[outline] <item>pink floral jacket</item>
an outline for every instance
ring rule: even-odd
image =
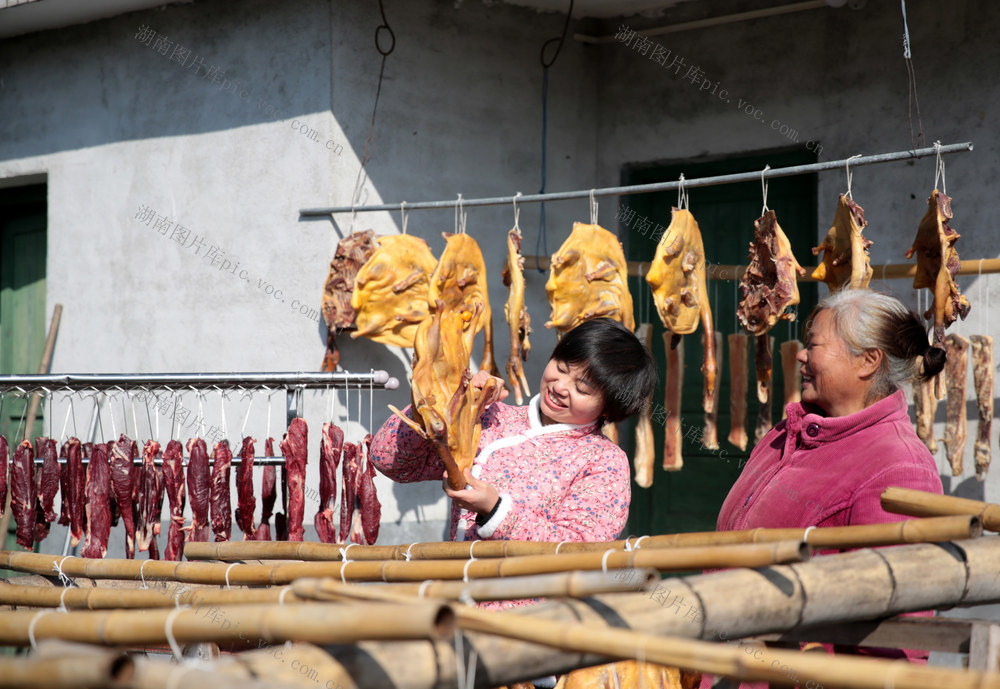
[[[628,460],[624,451],[599,432],[594,423],[582,426],[566,424],[541,425],[537,395],[525,406],[513,406],[497,402],[484,413],[482,435],[472,471],[476,477],[493,485],[500,494],[500,503],[492,518],[483,526],[476,526],[476,514],[452,507],[451,538],[457,540],[602,541],[616,539],[626,522],[630,500],[630,477]],[[442,481],[444,467],[431,446],[394,415],[378,430],[371,447],[371,460],[380,471],[396,482]]]

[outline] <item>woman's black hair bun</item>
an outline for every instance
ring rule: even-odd
[[[937,375],[944,367],[947,358],[946,351],[940,347],[930,346],[923,355],[924,363],[924,371],[923,378],[927,380]]]

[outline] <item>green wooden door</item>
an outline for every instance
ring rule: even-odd
[[[11,189],[0,189],[0,375],[37,374],[46,338],[45,282],[46,275],[46,185]],[[12,451],[23,435],[28,398],[18,395],[5,395],[0,416],[0,431],[8,440]],[[42,411],[41,406],[32,428],[31,437],[42,433]]]
[[[718,422],[719,450],[709,451],[687,436],[683,442],[684,467],[675,473],[662,470],[664,424],[654,422],[656,453],[653,485],[647,490],[632,482],[632,503],[627,531],[635,535],[714,530],[719,510],[752,447],[754,424],[758,409],[751,345],[748,394],[748,432],[752,442],[744,453],[726,441],[730,426],[730,372],[726,335],[740,331],[734,314],[738,298],[736,281],[709,280],[708,287],[716,331],[723,333],[723,348],[716,353],[720,394]],[[708,263],[745,266],[755,218],[760,217],[763,204],[760,181],[689,189],[689,209],[699,223]],[[779,224],[789,237],[795,256],[803,265],[816,264],[809,250],[815,243],[817,222],[815,174],[769,180],[768,207],[775,210]],[[773,168],[815,162],[814,154],[805,151],[728,159],[705,163],[635,168],[625,172],[626,185],[677,180],[682,172],[688,179],[758,170],[768,164]],[[629,196],[621,199],[636,216],[622,216],[622,224],[628,224],[626,250],[630,261],[649,261],[654,257],[656,225],[669,226],[672,206],[677,203],[676,191]],[[701,429],[705,423],[701,405],[703,378],[700,370],[703,356],[700,326],[697,332],[684,338],[685,366],[681,424]],[[644,278],[633,279],[633,294],[643,296],[635,299],[636,321],[653,323],[653,351],[661,376],[653,400],[662,405],[666,367],[662,325]],[[776,424],[783,414],[783,384],[779,354],[781,342],[799,337],[798,324],[790,325],[781,322],[770,332],[775,338],[772,419]],[[816,283],[800,283],[800,311],[807,314],[817,301]],[[624,441],[631,457],[634,450],[634,420]]]

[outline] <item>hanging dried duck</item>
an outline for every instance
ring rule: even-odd
[[[447,243],[431,277],[427,294],[431,313],[435,312],[436,305],[440,300],[447,311],[470,313],[481,304],[481,313],[477,319],[476,329],[467,331],[471,355],[471,339],[482,330],[485,338],[483,358],[479,368],[495,376],[499,375],[493,355],[493,337],[491,311],[489,300],[486,269],[481,250],[476,240],[464,232],[456,233],[442,233]]]
[[[502,272],[503,283],[509,290],[508,300],[505,305],[505,314],[510,334],[510,352],[506,368],[508,382],[514,393],[517,405],[523,404],[525,395],[531,394],[522,363],[527,360],[530,350],[529,334],[531,333],[530,316],[524,304],[525,284],[523,272],[524,258],[520,250],[522,235],[520,229],[516,224],[507,234],[507,260]]]
[[[380,343],[402,347],[412,347],[417,327],[428,315],[428,289],[430,277],[437,263],[425,241],[418,237],[404,234],[377,237],[378,247],[358,271],[350,304],[356,313],[355,320],[357,330],[351,333],[352,338],[365,337]]]
[[[739,283],[741,299],[737,309],[737,315],[742,326],[751,334],[758,335],[768,332],[779,320],[795,321],[795,313],[785,311],[790,306],[797,305],[800,300],[796,274],[803,277],[806,272],[796,260],[792,252],[789,240],[776,220],[776,213],[772,210],[768,210],[754,222],[754,239],[750,244],[748,256],[749,263]]]
[[[619,321],[631,331],[635,329],[632,300],[627,281],[627,264],[621,244],[615,235],[599,225],[576,222],[571,233],[551,259],[550,274],[545,286],[551,308],[550,318],[544,327],[555,328],[561,333],[565,333],[581,323],[594,318],[607,317]]]
[[[481,433],[481,417],[487,402],[494,400],[497,386],[496,378],[490,378],[481,389],[470,385],[471,376],[468,365],[472,339],[483,312],[483,304],[477,303],[473,312],[448,310],[442,300],[438,300],[432,316],[418,326],[414,346],[412,389],[412,407],[416,420],[411,419],[390,404],[390,409],[418,434],[432,444],[447,470],[449,485],[456,490],[465,487],[464,469],[471,468]]]
[[[668,349],[676,347],[682,335],[693,333],[701,322],[704,329],[704,356],[702,368],[704,379],[702,407],[707,414],[712,410],[717,368],[712,315],[708,297],[704,248],[700,230],[693,216],[687,209],[673,208],[671,223],[661,238],[646,279],[651,289],[658,313],[665,327],[673,334]]]
[[[832,293],[844,288],[860,288],[867,287],[872,275],[868,250],[873,242],[861,235],[866,225],[863,209],[847,195],[840,195],[834,221],[822,243],[811,250],[814,255],[823,254],[821,263],[812,273],[811,278],[825,282]]]
[[[924,315],[925,320],[933,316],[933,346],[944,347],[945,329],[960,317],[964,320],[971,309],[968,299],[960,293],[955,277],[961,266],[955,244],[960,235],[948,225],[952,217],[951,198],[935,189],[928,199],[928,209],[919,226],[913,244],[905,254],[908,259],[917,256],[917,266],[913,285],[914,289],[929,288],[933,291],[933,305]]]
[[[361,267],[370,257],[376,248],[374,230],[367,230],[362,232],[355,232],[340,240],[334,254],[324,288],[322,303],[322,314],[328,329],[327,348],[321,370],[328,372],[336,371],[340,356],[336,344],[336,335],[343,329],[352,325],[355,319],[355,311],[351,304],[356,275]]]

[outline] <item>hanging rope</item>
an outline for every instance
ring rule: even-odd
[[[848,198],[853,200],[852,193],[852,188],[853,174],[850,170],[850,160],[861,157],[861,154],[856,155],[852,156],[845,160],[845,166],[847,181],[847,188],[844,195]]]
[[[541,185],[538,193],[545,194],[547,166],[547,111],[548,71],[554,64],[562,48],[567,35],[572,15],[575,0],[570,1],[562,33],[558,38],[550,39],[543,44],[540,53],[540,62],[543,69],[542,92],[542,125],[541,148]],[[540,208],[539,225],[539,233],[536,240],[536,268],[539,272],[543,272],[539,258],[542,254],[548,255],[545,205],[543,201]],[[557,43],[555,50],[550,59],[546,61],[545,52],[552,43]]]
[[[591,189],[590,196],[589,204],[590,212],[590,224],[594,225],[598,225],[598,203],[595,196],[595,189]]]
[[[934,189],[938,189],[938,184],[939,178],[941,183],[941,192],[946,195],[945,163],[941,155],[941,145],[940,141],[934,141],[934,147],[936,150],[936,155]]]
[[[906,16],[906,0],[901,0],[901,5],[903,25],[903,55],[907,70],[908,90],[908,118],[910,129],[912,149],[917,149],[924,142],[917,89],[915,73],[911,57],[910,41]],[[917,113],[917,127],[916,136],[914,136],[913,117],[914,105]]]
[[[355,213],[354,209],[358,204],[366,175],[365,170],[366,165],[374,151],[375,143],[374,129],[377,109],[383,80],[385,66],[387,57],[394,51],[395,41],[395,36],[386,18],[382,0],[379,0],[379,6],[382,22],[376,29],[375,36],[375,47],[382,57],[377,82],[376,91],[369,128],[362,154],[358,173],[354,190],[352,194],[352,202],[351,233],[354,229]],[[379,38],[383,30],[388,33],[389,45],[386,50],[381,47]]]
[[[761,175],[762,192],[763,204],[761,214],[762,217],[768,210],[767,202],[768,188],[768,184],[765,177],[766,172],[771,169],[769,165],[766,164],[764,169],[762,170]]]
[[[407,233],[407,217],[405,213],[405,209],[406,201],[402,201],[400,206],[401,220],[401,234],[406,235]]]

